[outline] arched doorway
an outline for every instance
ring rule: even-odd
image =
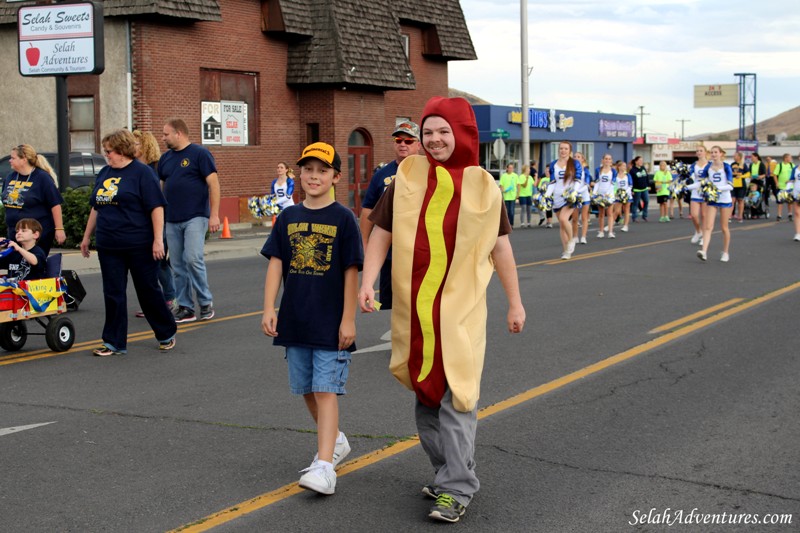
[[[368,186],[372,173],[372,142],[371,137],[367,131],[359,128],[353,131],[350,135],[348,141],[348,167],[349,171],[348,180],[348,198],[349,206],[358,217],[360,215],[361,205],[361,200]]]

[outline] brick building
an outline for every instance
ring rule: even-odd
[[[111,0],[103,2],[105,21],[105,72],[97,76],[72,76],[68,78],[72,150],[98,151],[102,135],[121,126],[153,131],[158,139],[165,119],[174,116],[186,119],[192,141],[207,144],[217,160],[222,190],[221,214],[233,222],[250,220],[244,203],[247,196],[266,193],[278,162],[285,161],[292,166],[303,146],[318,139],[332,143],[343,156],[343,178],[336,191],[338,201],[359,211],[361,195],[375,166],[394,157],[389,138],[397,119],[418,119],[425,101],[433,95],[448,95],[447,61],[476,58],[458,0],[408,0],[399,4],[373,0]],[[0,80],[0,90],[17,97],[0,103],[0,121],[19,126],[0,131],[0,142],[10,147],[27,141],[41,151],[55,149],[55,96],[53,78],[24,78],[19,75]],[[246,112],[228,118],[246,132],[247,144],[219,144],[226,117],[202,113],[222,102],[246,103]],[[22,3],[0,4],[0,47],[16,49],[16,10]],[[0,60],[5,72],[17,72],[16,55]],[[19,121],[20,109],[37,109],[38,113],[25,113],[26,121]]]

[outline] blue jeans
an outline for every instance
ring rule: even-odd
[[[179,305],[191,309],[195,309],[192,288],[196,294],[199,306],[205,306],[211,304],[213,300],[209,287],[204,259],[204,247],[205,237],[208,227],[208,217],[196,217],[189,220],[175,223],[166,222],[167,240],[170,251],[170,260],[174,275],[175,287]]]
[[[515,211],[516,200],[504,200],[509,220],[509,221],[512,226],[514,225]]]
[[[643,204],[642,213],[642,219],[646,221],[648,216],[649,194],[647,189],[642,191],[635,191],[633,194],[633,203],[631,211],[631,216],[634,221],[637,219],[637,214],[640,209],[640,202],[644,203]]]

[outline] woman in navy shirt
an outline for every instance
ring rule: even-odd
[[[66,241],[66,235],[64,231],[61,206],[63,199],[58,190],[55,181],[55,173],[44,156],[38,154],[31,145],[23,144],[12,148],[9,161],[13,172],[4,178],[2,189],[2,199],[5,209],[6,224],[8,229],[7,239],[15,240],[17,222],[22,219],[31,218],[36,219],[42,226],[42,232],[37,245],[48,255],[54,240],[61,245]]]
[[[102,138],[102,145],[109,164],[99,172],[90,201],[92,208],[80,247],[83,256],[88,257],[91,237],[94,233],[101,270],[106,311],[102,338],[104,343],[92,352],[98,356],[120,355],[127,352],[127,279],[130,272],[141,308],[158,341],[161,351],[171,350],[175,345],[176,324],[157,282],[158,263],[165,255],[163,233],[165,200],[155,173],[150,167],[135,159],[136,141],[132,133],[126,130],[118,130]]]

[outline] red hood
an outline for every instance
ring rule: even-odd
[[[473,109],[467,100],[462,98],[455,98],[433,97],[425,105],[420,123],[420,130],[424,129],[424,121],[431,116],[440,116],[446,120],[452,128],[456,143],[453,154],[444,164],[436,162],[426,151],[426,155],[431,165],[439,165],[449,168],[464,168],[470,166],[478,166],[479,140],[477,125]]]

